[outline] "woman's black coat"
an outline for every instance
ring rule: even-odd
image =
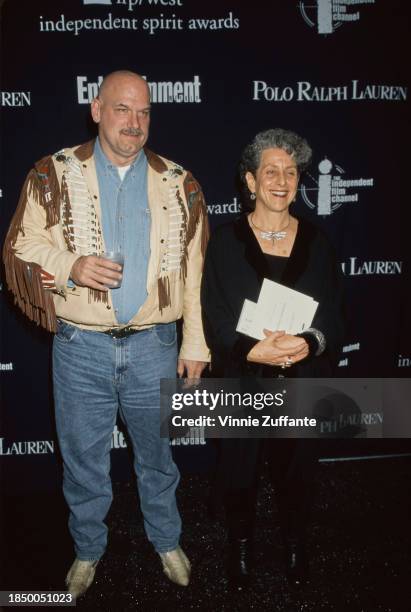
[[[245,298],[257,302],[263,279],[270,278],[270,270],[266,259],[249,225],[245,214],[233,222],[220,226],[212,234],[206,253],[201,292],[204,327],[207,342],[212,352],[212,376],[217,377],[235,377],[243,375],[272,376],[277,372],[284,373],[278,368],[259,366],[246,361],[246,356],[257,341],[237,332],[236,328]],[[342,341],[343,323],[341,308],[341,275],[332,247],[323,233],[309,222],[300,218],[293,248],[281,278],[273,280],[310,296],[320,303],[311,326],[321,331],[326,338],[326,350],[319,358],[310,354],[308,358],[286,370],[288,377],[326,377],[332,375],[332,367],[336,361]]]

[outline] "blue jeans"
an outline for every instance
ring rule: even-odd
[[[160,437],[160,378],[175,378],[177,353],[176,331],[174,323],[159,325],[122,339],[115,339],[100,332],[86,331],[59,321],[53,344],[53,378],[57,431],[64,464],[63,491],[70,510],[69,528],[75,544],[76,556],[82,560],[99,559],[105,551],[107,540],[107,528],[104,521],[112,501],[112,491],[110,473],[110,451],[112,434],[119,409],[133,445],[135,469],[146,534],[157,552],[168,552],[178,545],[182,522],[176,504],[175,493],[179,480],[179,472],[172,458],[168,439]]]

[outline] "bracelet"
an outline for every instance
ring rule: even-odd
[[[303,331],[303,334],[307,333],[310,334],[315,337],[316,340],[318,344],[318,347],[315,353],[315,357],[321,355],[324,351],[326,347],[326,342],[324,334],[321,331],[314,328],[308,328]]]

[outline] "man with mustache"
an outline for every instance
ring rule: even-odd
[[[191,174],[176,164],[146,149],[150,121],[150,95],[146,80],[131,71],[117,71],[104,78],[97,96],[91,103],[91,115],[98,128],[98,139],[76,147],[64,149],[37,162],[27,178],[3,248],[8,284],[22,310],[33,320],[55,334],[53,345],[53,378],[57,431],[64,464],[64,492],[70,511],[69,525],[77,556],[65,579],[69,591],[78,598],[93,582],[96,566],[107,545],[107,528],[104,521],[111,503],[110,454],[111,439],[118,411],[126,426],[134,451],[134,463],[146,534],[159,555],[167,578],[180,585],[188,585],[191,565],[179,545],[181,521],[174,496],[180,475],[170,453],[169,440],[160,438],[160,379],[181,376],[199,378],[209,358],[202,330],[199,295],[203,259],[208,235],[206,211],[201,189]],[[182,347],[177,361],[176,319],[184,318]],[[112,251],[124,256],[124,267],[101,254]]]

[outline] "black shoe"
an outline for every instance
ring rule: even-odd
[[[249,538],[239,538],[237,539],[231,539],[229,545],[229,551],[227,567],[227,572],[230,586],[238,590],[247,589],[250,585],[252,579],[253,565],[253,559],[252,540]]]
[[[308,578],[308,562],[304,542],[300,539],[295,539],[287,538],[285,545],[286,577],[289,585],[294,588],[299,588],[305,585]]]

